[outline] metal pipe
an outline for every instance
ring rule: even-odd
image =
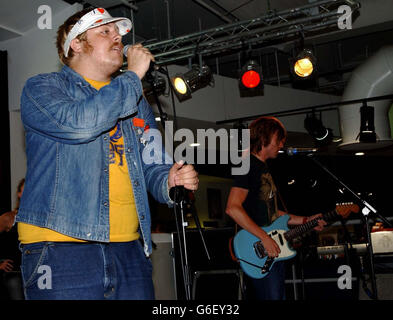
[[[211,6],[207,4],[202,0],[192,0],[195,2],[199,4],[205,8],[209,11],[223,20],[229,23],[231,23],[234,21],[224,16],[219,12],[215,9],[211,7]]]
[[[254,45],[261,42],[275,38],[292,35],[297,33],[297,30],[290,30],[283,32],[278,32],[272,35],[269,35],[244,41],[242,40],[224,45],[214,47],[214,43],[209,43],[203,44],[203,46],[208,48],[199,52],[205,56],[217,53],[222,52],[229,48],[233,49],[237,49],[241,48],[243,44],[249,44]],[[164,60],[156,60],[158,65],[164,65],[176,61],[182,60],[186,58],[194,56],[195,54],[192,50],[196,47],[190,46],[188,47],[175,50],[168,52],[163,53],[155,54],[155,57],[158,58],[171,54],[175,53],[179,53],[185,51],[192,51],[189,53],[185,53],[185,54]],[[308,27],[304,27],[303,30],[309,31],[334,24],[338,22],[335,20],[331,20],[320,24]]]
[[[123,4],[130,8],[130,9],[138,11],[139,9],[138,7],[132,4],[125,0],[120,0]]]
[[[209,33],[222,33],[228,30],[245,25],[249,27],[253,25],[266,24],[266,20],[282,20],[282,17],[288,16],[294,16],[307,9],[329,3],[331,4],[336,3],[347,2],[342,0],[324,0],[310,4],[300,7],[281,11],[274,14],[270,13],[260,17],[250,19],[237,22],[227,25],[212,28],[205,30],[202,32],[197,32],[182,36],[172,39],[165,40],[149,45],[149,49],[151,50],[158,46],[164,46],[169,43],[173,42],[190,41],[194,38],[199,38],[199,37]]]
[[[278,81],[278,85],[280,88],[280,76],[279,72],[278,59],[277,50],[274,51],[275,53],[276,69],[277,77]]]
[[[323,0],[301,7],[282,11],[277,14],[268,14],[262,17],[252,19],[214,28],[180,37],[147,45],[146,46],[154,54],[157,64],[161,65],[184,59],[200,53],[206,56],[210,54],[219,53],[229,48],[238,49],[243,44],[247,44],[251,45],[260,43],[267,40],[297,34],[299,30],[306,31],[314,31],[331,25],[337,23],[337,17],[339,14],[335,11],[307,17],[295,19],[284,23],[278,23],[275,25],[266,25],[274,21],[284,21],[286,15],[293,16],[297,15],[306,9],[327,4],[332,4],[347,3],[347,1],[339,0]],[[225,36],[217,39],[212,38],[223,33],[229,34],[230,28],[238,28],[237,30],[233,29],[229,36]],[[250,30],[252,26],[257,26],[262,24],[265,26]],[[315,20],[326,20],[319,23]],[[312,26],[306,24],[313,21]],[[174,57],[166,59],[169,55]],[[286,28],[288,30],[280,31]],[[191,44],[184,46],[187,43]],[[202,39],[203,36],[206,40]]]
[[[171,39],[172,35],[171,37],[171,30],[170,26],[171,28],[170,20],[169,5],[169,1],[167,0],[165,0],[166,5],[167,17],[168,33],[168,39]]]
[[[272,26],[261,28],[247,32],[242,33],[241,36],[237,35],[230,36],[205,42],[198,43],[199,48],[204,47],[209,47],[222,42],[226,42],[237,39],[241,37],[243,39],[247,37],[258,36],[258,40],[260,40],[264,37],[257,34],[270,31],[274,31],[275,29],[289,27],[300,24],[304,24],[304,23],[319,19],[324,19],[332,17],[338,16],[339,14],[335,12],[332,13],[327,13],[316,17],[312,17],[300,19],[276,26]],[[196,49],[196,45],[190,45],[185,47],[165,52],[159,54],[155,54],[155,57],[160,57],[179,52],[184,51]],[[299,33],[299,27],[295,30],[291,30],[291,33]],[[152,45],[145,45],[148,49],[153,50]],[[308,30],[307,26],[303,26],[301,30]],[[334,20],[334,24],[338,21]],[[277,35],[281,35],[278,32]],[[313,26],[318,26],[317,24]]]
[[[317,111],[325,111],[338,109],[339,106],[350,105],[355,103],[359,103],[375,101],[380,101],[388,99],[393,99],[393,94],[388,94],[390,95],[378,96],[372,97],[352,100],[337,102],[311,106],[294,109],[292,109],[276,112],[246,117],[241,118],[237,118],[226,120],[216,121],[216,125],[223,124],[232,123],[240,121],[248,121],[256,119],[262,116],[269,116],[273,115],[278,116],[285,116],[299,114],[303,114],[313,110]]]

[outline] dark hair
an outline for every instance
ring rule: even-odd
[[[264,147],[270,144],[274,134],[277,133],[277,137],[279,142],[287,138],[287,134],[286,130],[281,122],[277,118],[273,117],[260,117],[252,122],[249,127],[250,131],[250,148],[252,153],[257,153]]]
[[[68,66],[73,56],[73,51],[70,46],[68,53],[68,57],[65,57],[64,52],[64,43],[69,33],[74,25],[79,21],[81,17],[94,9],[94,8],[90,7],[82,10],[69,17],[58,29],[57,34],[56,45],[58,52],[59,57],[62,63]],[[76,38],[80,40],[86,40],[86,32],[84,32],[76,37]]]

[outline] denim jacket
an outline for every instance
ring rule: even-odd
[[[64,66],[59,73],[41,74],[31,78],[26,82],[21,99],[21,115],[26,134],[27,171],[24,189],[16,221],[47,228],[75,238],[91,241],[109,242],[109,131],[120,121],[124,142],[124,151],[132,183],[139,223],[139,230],[144,241],[144,251],[147,256],[151,253],[151,219],[147,191],[158,201],[169,205],[173,204],[168,193],[168,174],[171,164],[145,164],[142,160],[142,153],[147,143],[142,139],[143,129],[134,125],[133,118],[143,119],[150,128],[156,128],[155,120],[151,108],[142,96],[141,81],[135,73],[128,71],[112,80],[110,84],[97,91],[71,68]]]

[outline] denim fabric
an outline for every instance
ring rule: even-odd
[[[154,300],[154,289],[152,279],[152,267],[150,259],[145,257],[141,243],[137,240],[129,242],[109,243],[87,243],[57,242],[44,242],[22,245],[22,262],[21,266],[25,297],[28,300],[115,300]]]
[[[273,265],[271,270],[268,275],[261,279],[256,279],[248,277],[248,281],[251,286],[251,292],[249,292],[249,298],[259,300],[285,300],[285,261],[279,261]]]
[[[151,222],[147,191],[151,193],[156,200],[171,206],[173,203],[169,197],[167,183],[170,164],[145,163],[142,159],[143,152],[150,143],[143,143],[143,128],[135,127],[133,121],[134,117],[144,119],[149,128],[156,128],[156,123],[151,108],[142,96],[141,82],[135,73],[128,71],[112,80],[110,84],[97,91],[77,73],[65,65],[61,72],[39,75],[29,79],[24,87],[21,99],[21,114],[26,134],[26,144],[27,166],[26,180],[18,214],[17,221],[47,228],[75,238],[91,241],[109,242],[109,131],[119,120],[124,138],[124,151],[128,166],[140,225],[140,229],[144,242],[144,251],[147,256],[152,252],[150,228]],[[167,159],[166,153],[162,152],[161,157]]]

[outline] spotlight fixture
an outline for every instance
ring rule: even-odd
[[[323,125],[321,120],[317,118],[316,117],[314,113],[310,114],[312,115],[307,115],[307,116],[304,121],[304,127],[307,131],[316,141],[318,145],[327,144],[331,142],[332,140],[332,130],[329,128],[327,128]]]
[[[185,99],[191,98],[191,93],[212,83],[213,77],[210,69],[208,66],[204,65],[201,67],[197,65],[193,65],[191,70],[190,70],[184,74],[179,74],[171,79],[173,88],[176,95],[180,101],[187,100]]]
[[[358,137],[360,142],[367,143],[375,143],[376,141],[376,137],[374,121],[374,107],[369,106],[368,107],[366,103],[363,103],[363,105],[360,109],[361,117],[361,122],[360,131]]]
[[[249,60],[242,68],[240,72],[239,83],[239,89],[241,97],[249,97],[262,95],[264,94],[263,90],[264,88],[261,68],[258,63],[254,60]]]
[[[160,76],[155,76],[152,80],[148,80],[144,79],[142,81],[143,92],[146,98],[147,97],[148,97],[155,93],[158,95],[156,96],[162,95],[165,93],[166,89],[166,82],[164,78]]]
[[[309,49],[303,49],[296,57],[296,58],[290,60],[290,68],[293,75],[298,79],[305,79],[309,78],[314,74],[315,74],[316,63],[316,59],[311,50]]]

